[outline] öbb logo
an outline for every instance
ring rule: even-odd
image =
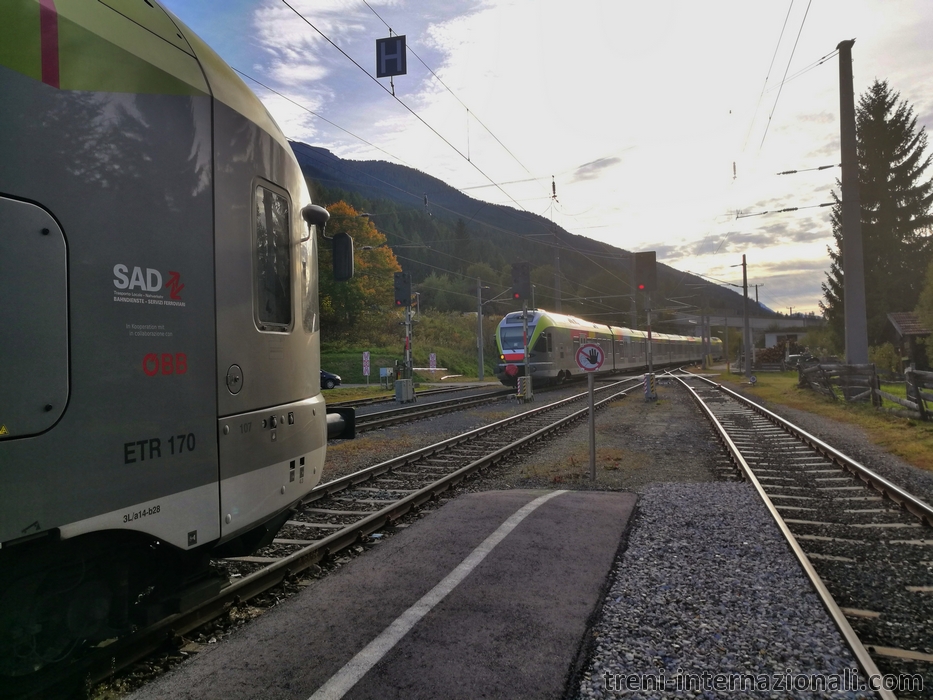
[[[173,355],[169,353],[162,353],[161,355],[154,353],[150,353],[145,355],[142,362],[142,368],[145,374],[150,377],[155,376],[161,372],[162,375],[170,375],[175,374],[179,375],[186,374],[188,369],[187,362],[187,357],[185,353],[176,353]]]
[[[161,273],[157,269],[146,268],[144,276],[142,268],[136,266],[128,277],[128,267],[122,264],[118,264],[112,269],[115,277],[113,281],[116,288],[130,290],[139,289],[146,292],[157,292],[163,288],[163,281]],[[180,293],[184,288],[184,284],[180,282],[180,273],[173,271],[169,271],[169,278],[164,286],[169,290],[171,299],[180,300]]]

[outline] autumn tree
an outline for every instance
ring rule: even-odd
[[[869,345],[881,345],[889,312],[910,310],[917,304],[927,266],[933,257],[930,235],[933,183],[924,177],[932,158],[926,154],[927,136],[923,127],[918,128],[913,110],[886,82],[877,80],[860,98],[856,111],[858,169],[865,278],[865,284]],[[825,302],[819,302],[840,348],[845,334],[842,219],[841,200],[835,190],[832,223],[835,249],[829,247],[830,269],[822,286]]]
[[[354,326],[362,319],[367,311],[392,306],[394,273],[402,270],[391,248],[386,245],[386,238],[368,217],[363,216],[346,202],[341,201],[327,207],[331,217],[326,227],[328,237],[341,232],[349,234],[354,240],[355,273],[352,279],[346,282],[337,282],[333,279],[331,242],[319,235],[318,241],[320,264],[320,299],[322,326],[326,333],[329,327]]]

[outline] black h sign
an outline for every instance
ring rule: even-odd
[[[406,37],[402,35],[380,39],[376,40],[376,77],[380,78],[407,74]]]
[[[655,291],[657,284],[656,259],[656,251],[635,253],[635,280],[636,288],[640,291]]]

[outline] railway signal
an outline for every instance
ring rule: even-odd
[[[531,273],[531,266],[529,262],[518,262],[512,264],[512,298],[516,300],[530,300],[532,296]]]
[[[395,307],[411,308],[412,286],[411,277],[410,273],[402,272],[396,272],[394,275],[394,285]]]
[[[657,278],[656,251],[648,251],[634,254],[635,264],[635,273],[634,273],[636,289],[640,291],[650,292],[655,290],[657,286]]]

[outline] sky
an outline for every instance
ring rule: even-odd
[[[331,150],[343,159],[393,161],[425,172],[476,198],[541,214],[571,232],[634,251],[656,250],[659,262],[723,283],[740,285],[743,253],[760,301],[777,312],[820,312],[821,286],[829,266],[827,246],[833,246],[828,203],[840,175],[838,42],[852,39],[855,103],[875,80],[884,80],[913,107],[919,127],[933,124],[933,3],[928,0],[593,0],[446,0],[442,2],[399,0],[167,0],[161,2],[243,74],[288,137]],[[394,98],[387,78],[375,79],[375,41],[391,34],[407,36],[408,74],[394,78]],[[797,212],[761,214],[794,206]]]

